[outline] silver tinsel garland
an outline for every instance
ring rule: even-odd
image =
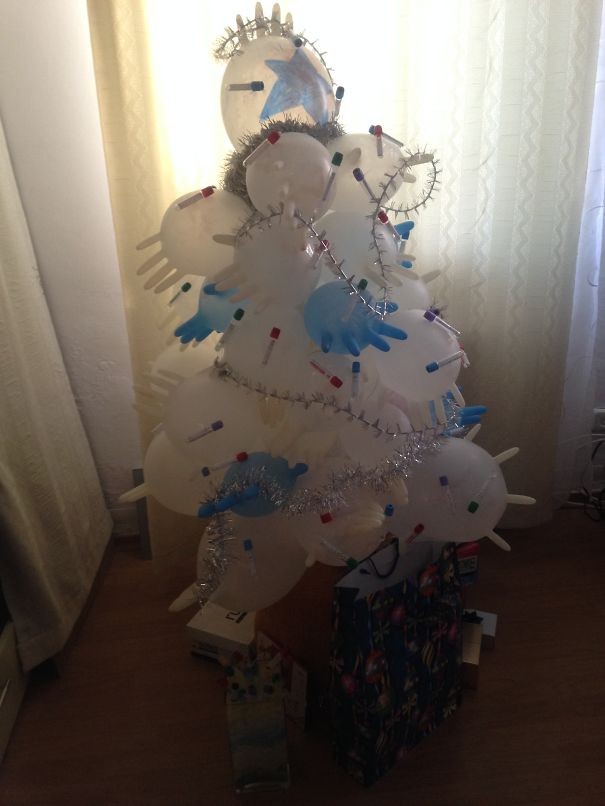
[[[363,410],[355,413],[350,402],[341,406],[334,396],[315,393],[308,396],[303,393],[292,394],[287,391],[281,392],[275,389],[270,389],[262,384],[253,381],[237,373],[227,362],[216,359],[215,366],[219,378],[226,380],[239,387],[255,393],[264,398],[270,398],[288,403],[292,405],[301,405],[306,409],[312,406],[317,408],[334,412],[345,416],[349,422],[356,422],[365,429],[370,429],[378,436],[382,436],[390,440],[405,439],[411,435],[425,432],[402,432],[398,424],[393,431],[389,423],[382,425],[379,418],[373,421],[367,419]]]
[[[324,486],[313,488],[303,488],[293,493],[275,481],[266,466],[255,467],[241,473],[237,481],[221,485],[216,491],[215,503],[227,496],[241,494],[247,488],[255,484],[259,489],[259,495],[272,504],[275,509],[291,517],[313,512],[319,514],[336,511],[347,504],[347,493],[354,490],[369,489],[377,493],[387,492],[394,483],[407,477],[413,464],[421,462],[425,452],[438,450],[440,443],[438,435],[431,429],[424,433],[411,435],[405,449],[395,451],[393,457],[385,460],[370,468],[345,464],[340,471],[332,474],[329,481]],[[198,600],[202,608],[218,588],[228,569],[231,558],[228,553],[228,543],[235,539],[231,520],[226,513],[220,512],[212,516],[207,528],[208,544],[202,564],[202,572],[197,581]]]
[[[224,35],[216,41],[213,51],[214,58],[220,61],[227,61],[233,57],[238,56],[241,51],[250,40],[268,35],[284,37],[295,42],[297,47],[308,47],[320,61],[327,73],[331,84],[335,84],[332,74],[333,70],[328,65],[325,59],[327,52],[318,50],[317,39],[311,40],[305,32],[295,33],[293,20],[291,14],[287,14],[285,20],[281,22],[281,16],[275,4],[271,18],[264,15],[261,5],[257,3],[256,13],[253,19],[248,18],[244,20],[239,14],[236,20],[237,30],[226,26]]]
[[[263,397],[270,397],[294,405],[313,406],[343,415],[366,430],[370,429],[378,436],[397,443],[392,456],[371,467],[344,463],[342,469],[331,474],[329,481],[316,488],[303,488],[293,492],[276,483],[266,467],[256,467],[240,473],[236,482],[219,486],[215,491],[215,502],[230,495],[241,494],[248,486],[257,485],[261,496],[271,503],[275,509],[291,517],[313,512],[319,514],[337,510],[347,505],[347,495],[354,490],[367,489],[377,493],[387,492],[395,482],[407,478],[414,464],[421,462],[425,452],[438,450],[444,430],[456,428],[456,408],[452,405],[447,411],[448,424],[405,433],[397,426],[396,431],[376,420],[370,423],[363,410],[355,413],[350,402],[342,407],[334,397],[318,394],[313,395],[281,393],[239,376],[228,364],[216,362],[216,368],[220,377]],[[197,583],[199,605],[204,606],[220,585],[230,563],[229,544],[236,539],[231,517],[226,512],[219,512],[211,517],[206,532],[208,543]],[[386,281],[389,267],[385,265],[376,225],[378,213],[383,210],[408,218],[429,200],[438,182],[436,161],[431,159],[431,169],[424,192],[409,206],[391,206],[386,203],[397,177],[407,171],[421,153],[408,150],[393,174],[386,174],[373,201],[376,206],[371,218],[372,222],[370,249],[376,253],[376,263]],[[228,28],[225,37],[215,46],[216,59],[228,59],[236,55],[247,40],[267,33],[299,40],[313,50],[329,72],[324,56],[306,36],[293,34],[293,22],[289,15],[282,24],[278,10],[268,19],[258,4],[255,19],[244,21],[238,16],[236,30]],[[388,287],[384,288],[382,302],[375,302],[358,288],[353,275],[349,276],[328,245],[324,245],[325,232],[320,232],[313,221],[307,221],[296,211],[294,217],[311,235],[335,275],[347,285],[346,291],[367,308],[370,314],[383,318],[387,315]],[[253,214],[236,235],[237,241],[252,236],[254,229],[270,228],[274,221],[281,222],[284,211],[283,204],[280,209],[272,209],[269,216]],[[229,162],[225,183],[229,190],[243,194],[245,187],[238,164],[242,155],[235,153]],[[243,143],[250,151],[257,143]],[[332,137],[343,133],[335,131],[327,133]]]
[[[313,489],[303,488],[289,497],[282,509],[286,514],[293,516],[311,512],[319,514],[332,511],[347,502],[345,494],[353,490],[368,489],[376,493],[386,493],[393,484],[408,477],[411,467],[416,463],[420,463],[425,452],[438,450],[440,443],[439,436],[433,428],[424,432],[411,434],[406,444],[395,450],[391,458],[383,460],[372,467],[366,468],[360,465],[344,465],[342,470],[332,474],[330,481],[324,486]]]
[[[323,259],[335,276],[343,281],[347,286],[346,292],[355,297],[356,301],[364,305],[370,313],[383,319],[386,311],[383,303],[374,303],[369,293],[360,289],[355,282],[355,275],[348,275],[343,268],[345,260],[338,261],[325,237],[325,230],[320,232],[313,221],[305,219],[298,210],[294,210],[292,218],[299,222],[300,228],[306,228],[316,244],[316,249],[321,250]],[[283,201],[278,208],[268,206],[269,214],[254,212],[236,234],[236,244],[246,237],[253,237],[253,230],[258,229],[271,228],[274,222],[280,225],[286,214]]]
[[[375,206],[374,212],[368,217],[372,220],[370,249],[378,256],[375,263],[380,270],[383,280],[388,283],[388,272],[398,269],[387,264],[384,258],[385,252],[380,243],[382,236],[377,230],[379,222],[378,215],[381,211],[392,212],[396,220],[400,214],[409,220],[412,214],[417,214],[420,208],[425,206],[432,197],[440,181],[437,177],[440,173],[437,160],[425,150],[415,150],[407,149],[400,162],[392,173],[385,173],[383,178],[379,184],[379,192],[372,201]],[[411,203],[391,205],[388,200],[397,192],[397,178],[402,177],[422,158],[431,157],[427,161],[431,166],[424,187]],[[389,286],[385,286],[382,293],[383,319],[387,311]]]
[[[312,488],[302,487],[292,493],[274,481],[271,475],[263,465],[241,473],[236,482],[221,485],[215,489],[215,502],[231,494],[239,494],[252,485],[258,485],[261,495],[286,516],[293,517],[313,512],[319,515],[326,512],[334,512],[348,504],[347,496],[350,492],[364,489],[379,493],[386,493],[394,483],[407,478],[416,463],[421,463],[425,453],[438,450],[444,433],[462,435],[468,430],[457,425],[458,408],[454,401],[445,400],[445,408],[448,421],[446,425],[407,433],[391,431],[389,427],[383,428],[378,421],[371,423],[360,413],[353,412],[350,403],[342,408],[335,399],[322,396],[291,395],[268,390],[261,385],[255,385],[240,376],[228,364],[216,362],[218,377],[265,397],[269,396],[293,404],[300,404],[307,408],[313,404],[345,415],[365,429],[372,428],[378,435],[398,442],[392,456],[371,467],[344,463],[341,470],[331,474],[329,481],[320,487]],[[199,606],[204,606],[220,585],[228,569],[231,558],[228,552],[228,544],[235,539],[231,517],[226,513],[217,513],[211,518],[207,528],[208,544],[205,558],[202,562],[202,572],[197,582]]]
[[[406,478],[412,465],[421,462],[424,452],[438,450],[445,426],[430,427],[422,431],[394,432],[381,426],[378,420],[372,423],[352,410],[350,403],[342,407],[333,399],[316,394],[308,398],[303,395],[291,396],[287,393],[269,392],[262,386],[253,386],[247,379],[240,377],[227,363],[221,363],[216,365],[219,376],[264,397],[268,396],[294,404],[299,403],[307,408],[314,404],[346,415],[349,421],[356,422],[363,428],[370,428],[380,435],[398,443],[391,456],[370,467],[364,467],[358,464],[350,465],[345,462],[342,471],[333,473],[328,483],[315,489],[304,488],[292,495],[273,482],[264,467],[256,467],[240,474],[237,484],[221,485],[216,492],[215,501],[233,493],[241,493],[245,487],[256,484],[260,487],[262,495],[273,504],[275,508],[290,516],[311,512],[319,514],[339,508],[346,503],[345,493],[355,489],[370,489],[376,492],[386,492],[396,481]]]
[[[230,516],[226,513],[218,513],[212,517],[206,529],[206,534],[208,538],[208,544],[205,555],[201,563],[200,574],[196,582],[198,602],[201,608],[205,606],[213,593],[217,590],[228,568],[230,557],[227,550],[229,542],[235,539]]]

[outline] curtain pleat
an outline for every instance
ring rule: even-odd
[[[111,533],[113,523],[106,509],[94,462],[72,393],[46,303],[1,124],[0,125],[0,377],[2,384],[0,403],[0,581],[15,626],[22,663],[26,671],[59,651],[63,646],[84,606]]]
[[[124,295],[135,384],[140,381],[148,366],[165,347],[165,336],[156,325],[165,316],[165,300],[143,290],[137,271],[143,259],[135,246],[158,230],[164,210],[177,194],[169,155],[162,143],[162,125],[156,105],[149,51],[149,39],[146,18],[146,3],[142,0],[90,0],[88,6],[94,62],[111,199]],[[158,566],[186,562],[190,569],[203,528],[197,520],[168,511],[150,497],[147,501],[153,556]],[[142,446],[146,448],[156,423],[142,415],[140,419]],[[178,4],[173,11],[178,15]]]
[[[605,232],[603,225],[605,204],[605,48],[605,15],[602,20],[593,120],[576,268],[571,326],[567,349],[565,385],[558,450],[555,495],[559,502],[567,501],[570,489],[584,488],[591,492],[603,484],[602,475],[596,474],[593,480],[593,468],[602,465],[602,434],[592,436],[595,405],[602,407],[605,400],[605,362],[602,354],[605,341]]]

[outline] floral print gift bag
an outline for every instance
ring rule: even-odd
[[[461,696],[462,604],[454,543],[432,548],[434,560],[425,564],[411,577],[403,574],[411,555],[399,557],[397,539],[391,545],[367,560],[335,588],[331,661],[331,685],[332,723],[336,753],[339,763],[362,784],[371,785],[423,738],[428,735],[459,705]],[[390,552],[390,569],[380,571],[379,560]]]

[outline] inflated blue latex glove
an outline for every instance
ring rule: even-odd
[[[294,486],[298,477],[308,471],[308,466],[301,462],[290,468],[286,459],[261,452],[248,454],[245,461],[236,461],[227,469],[221,487],[226,489],[233,485],[246,481],[251,470],[257,469],[272,486],[280,488],[285,493],[290,491]],[[252,484],[220,496],[216,500],[202,504],[198,511],[198,517],[203,518],[230,509],[241,517],[260,517],[270,514],[276,510],[276,505],[262,493],[262,484]]]
[[[214,331],[223,332],[230,322],[234,312],[238,307],[243,308],[246,304],[229,302],[229,297],[233,296],[233,290],[218,292],[211,282],[203,287],[200,293],[197,313],[175,330],[175,336],[180,339],[181,343],[186,344],[194,340],[200,342],[207,338]]]
[[[336,281],[325,284],[314,291],[307,301],[304,311],[304,320],[306,329],[310,337],[325,353],[350,354],[358,357],[362,350],[371,345],[385,352],[391,350],[387,338],[402,340],[407,339],[407,334],[402,330],[387,323],[360,301],[344,281]],[[363,291],[364,299],[374,304],[370,295]],[[395,310],[397,306],[389,306],[388,312]]]

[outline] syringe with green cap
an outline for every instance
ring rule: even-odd
[[[359,295],[351,291],[350,293],[351,301],[348,307],[343,314],[341,318],[341,322],[347,322],[352,315],[359,301]],[[363,292],[367,288],[368,284],[368,279],[362,278],[359,282],[357,286],[358,291]]]
[[[218,341],[215,346],[215,350],[219,351],[233,332],[238,322],[240,322],[246,312],[241,308],[237,308],[234,312],[231,321]]]
[[[172,305],[176,300],[183,293],[187,293],[191,288],[191,283],[185,282],[180,288],[178,292],[169,300],[168,305]]]

